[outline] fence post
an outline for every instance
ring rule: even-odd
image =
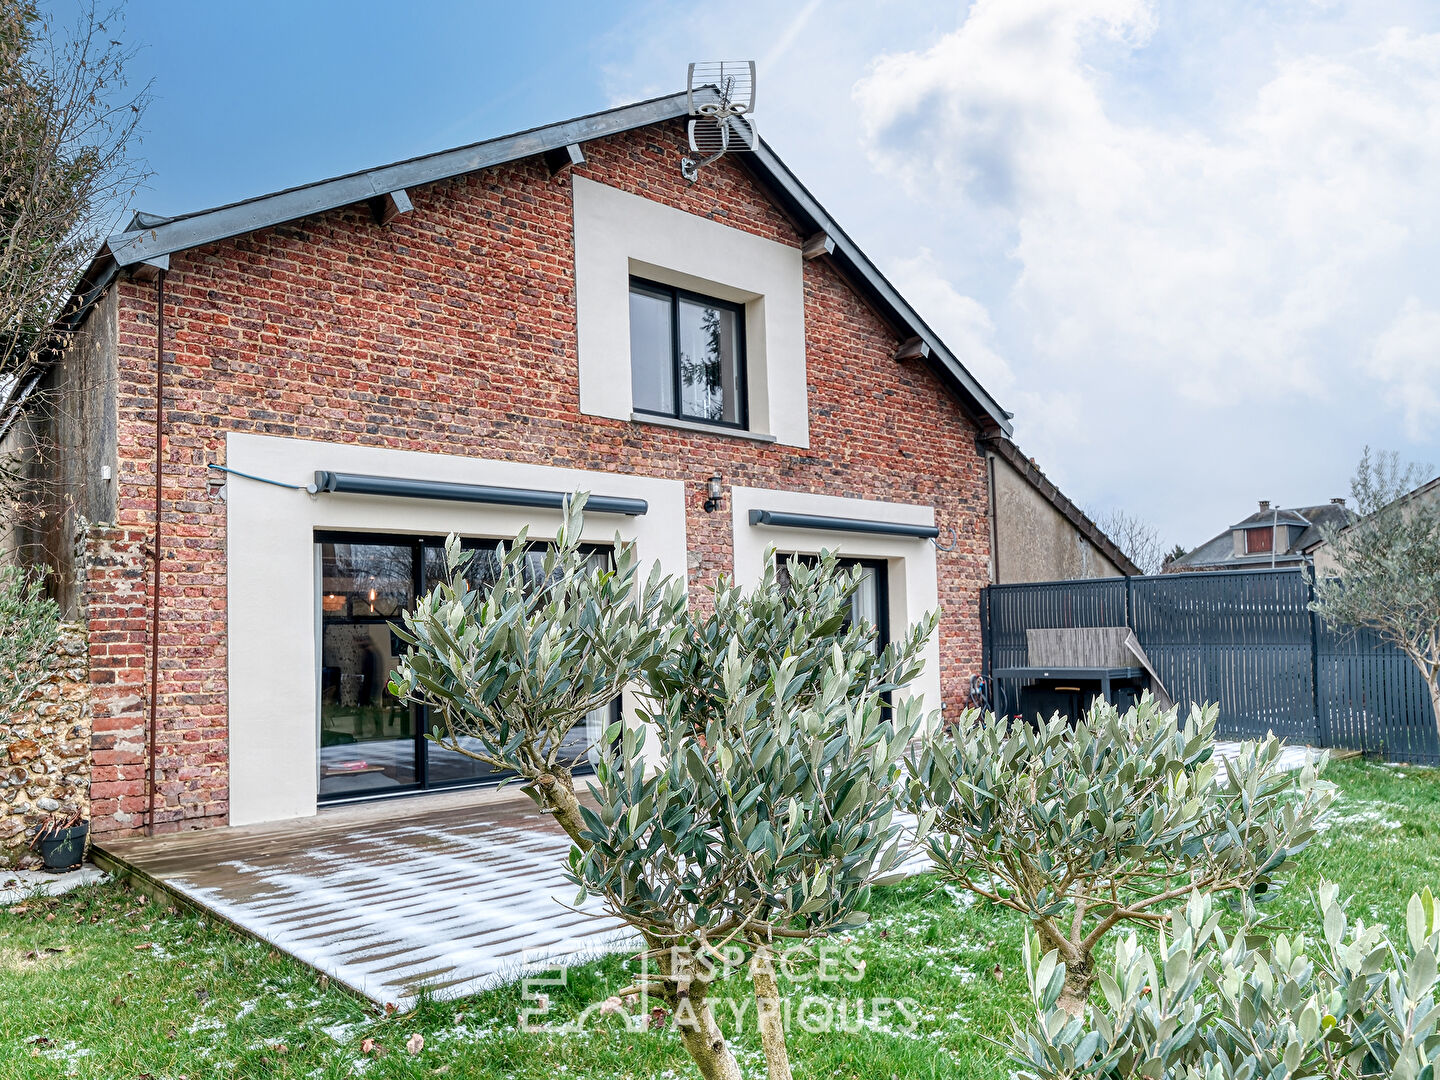
[[[992,633],[990,612],[991,604],[991,586],[988,585],[982,588],[980,596],[980,615],[982,639],[982,675],[989,688],[992,665],[991,653],[992,649]]]
[[[1330,738],[1328,719],[1321,713],[1320,672],[1318,658],[1319,619],[1317,613],[1309,606],[1315,600],[1315,592],[1313,576],[1307,575],[1305,580],[1307,585],[1307,602],[1306,606],[1309,619],[1312,671],[1312,704],[1316,741],[1322,749],[1330,746]]]
[[[1128,573],[1125,577],[1125,624],[1127,629],[1134,631],[1133,596],[1133,579]]]

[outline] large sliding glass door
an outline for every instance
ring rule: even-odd
[[[388,678],[404,647],[388,627],[446,572],[442,538],[340,533],[316,533],[320,618],[319,796],[324,800],[496,781],[506,775],[458,751],[444,748],[422,737],[431,727],[427,709],[398,702],[387,690]],[[619,706],[598,710],[566,737],[560,759],[584,761]],[[472,588],[488,589],[496,570],[495,541],[474,540],[465,545],[476,550],[466,574]],[[531,582],[539,586],[544,554],[536,547],[526,563]],[[594,546],[590,558],[608,563],[610,549]]]

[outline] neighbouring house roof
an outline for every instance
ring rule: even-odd
[[[1256,511],[1168,565],[1165,569],[1172,571],[1207,569],[1240,569],[1294,564],[1304,561],[1307,548],[1319,543],[1324,529],[1328,527],[1342,527],[1354,519],[1354,513],[1341,503],[1330,502],[1319,505]],[[1238,529],[1268,528],[1274,525],[1298,526],[1302,530],[1293,542],[1274,552],[1235,555],[1232,533]]]
[[[1231,530],[1265,527],[1282,524],[1288,525],[1293,524],[1305,527],[1311,523],[1297,509],[1277,509],[1257,511],[1241,521],[1230,526]]]
[[[998,433],[981,437],[980,446],[995,453],[1012,467],[1092,544],[1117,566],[1123,575],[1140,576],[1143,571],[1104,533],[1094,521],[1074,504],[1013,441]]]
[[[1407,502],[1430,495],[1440,499],[1440,475],[1418,486],[1385,506],[1389,506]],[[1312,530],[1301,537],[1299,546],[1308,556],[1325,541],[1325,536],[1317,530]],[[1360,520],[1357,514],[1348,511],[1348,519],[1339,531],[1345,531]]]
[[[110,238],[80,283],[70,317],[76,326],[89,296],[98,295],[118,269],[131,266],[166,270],[171,254],[338,208],[403,193],[406,189],[537,156],[568,155],[570,161],[580,156],[569,149],[590,141],[687,116],[687,94],[681,93],[631,104],[457,148],[283,190],[215,208],[171,217],[137,214],[126,230]],[[733,156],[757,180],[810,244],[814,242],[905,343],[904,358],[922,360],[960,400],[983,430],[1011,431],[1010,414],[999,405],[763,140],[757,139],[755,150]]]

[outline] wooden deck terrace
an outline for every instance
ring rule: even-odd
[[[101,842],[92,853],[102,867],[153,889],[157,887],[287,953],[376,1002],[407,1006],[425,986],[442,996],[463,996],[530,971],[628,946],[633,939],[591,899],[581,912],[569,909],[577,890],[562,874],[571,842],[518,788],[418,796],[322,809],[315,817],[254,826],[220,828]]]

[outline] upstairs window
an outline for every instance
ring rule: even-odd
[[[744,308],[740,305],[632,277],[629,294],[632,391],[634,411],[685,420],[743,428],[748,424],[745,402]]]

